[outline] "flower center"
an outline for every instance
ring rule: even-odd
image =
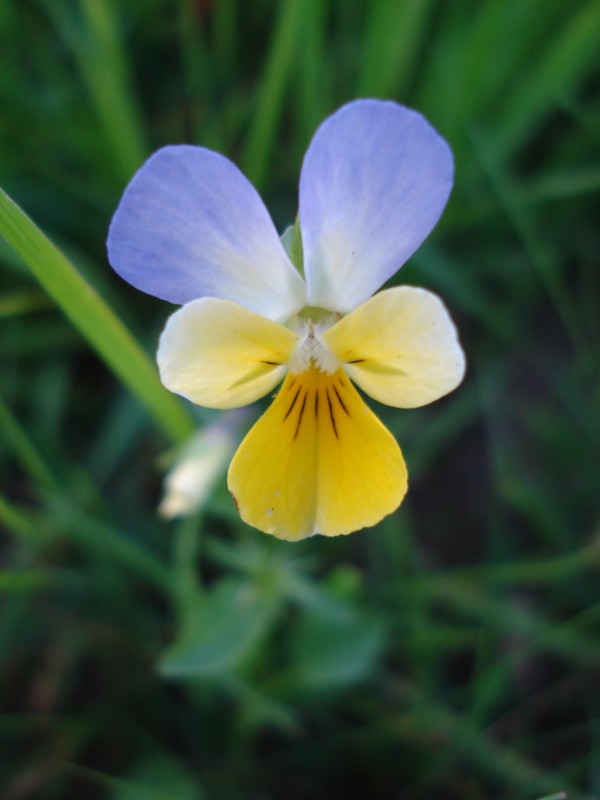
[[[319,338],[322,333],[338,321],[339,315],[319,309],[306,308],[287,322],[287,326],[299,335],[299,342],[289,362],[289,369],[292,374],[299,374],[305,372],[311,368],[315,368],[323,373],[332,374],[340,367],[340,363]]]

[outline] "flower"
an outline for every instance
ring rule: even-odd
[[[192,514],[202,508],[208,500],[214,484],[225,468],[235,449],[235,435],[240,419],[240,411],[229,411],[227,420],[204,426],[189,440],[178,455],[165,477],[164,484],[164,495],[157,512],[163,517],[169,519]]]
[[[407,472],[398,443],[362,400],[351,381],[377,401],[407,409],[430,403],[456,388],[463,378],[465,362],[454,326],[440,298],[425,289],[403,286],[375,293],[418,248],[441,216],[452,186],[453,162],[449,146],[420,114],[390,101],[357,100],[341,108],[319,127],[304,158],[299,187],[299,226],[303,255],[303,275],[294,267],[257,192],[229,159],[199,146],[169,146],[158,151],[141,168],[127,188],[111,224],[108,241],[109,260],[117,272],[138,289],[182,306],[168,319],[156,355],[162,381],[167,388],[202,406],[227,409],[250,404],[283,383],[269,409],[253,426],[235,454],[228,472],[228,486],[244,521],[281,539],[298,540],[317,532],[331,537],[373,525],[399,506],[407,489]]]

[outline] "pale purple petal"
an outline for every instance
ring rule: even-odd
[[[421,244],[436,224],[445,206],[452,186],[453,160],[449,146],[420,114],[390,101],[358,100],[343,107],[323,123],[315,135],[305,156],[300,183],[299,211],[304,253],[304,267],[308,288],[308,304],[347,313],[362,303],[399,269]]]
[[[219,154],[200,147],[183,145],[165,147],[153,155],[140,169],[127,188],[111,224],[108,240],[109,260],[116,271],[136,288],[179,305],[204,296],[231,300],[268,318],[283,320],[299,310],[306,302],[305,285],[284,251],[273,223],[259,195],[234,164]]]

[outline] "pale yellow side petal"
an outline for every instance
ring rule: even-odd
[[[407,472],[399,447],[391,434],[367,407],[342,370],[330,375],[311,368],[307,373],[288,376],[271,406],[248,433],[233,459],[228,473],[228,484],[242,518],[252,526],[283,539],[298,540],[316,533],[332,536],[343,534],[374,525],[400,505],[407,488]]]
[[[246,405],[267,394],[283,379],[287,369],[286,365],[297,341],[297,336],[286,328],[230,301],[212,298],[201,298],[183,306],[169,318],[160,339],[157,359],[162,382],[170,390],[200,405],[215,408],[232,408]]]
[[[465,372],[465,358],[453,323],[443,303],[437,295],[423,289],[406,286],[380,292],[343,318],[320,336],[323,342],[345,366],[347,373],[357,385],[373,398],[388,405],[405,408],[419,407],[438,399],[456,388],[462,380]]]

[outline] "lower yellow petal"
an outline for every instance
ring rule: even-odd
[[[234,457],[229,470],[228,485],[244,521],[261,530],[283,539],[296,540],[318,533],[330,536],[345,534],[375,524],[398,507],[407,489],[407,473],[400,449],[391,434],[365,404],[342,370],[330,375],[312,368],[299,375],[289,374],[271,406],[248,433]]]

